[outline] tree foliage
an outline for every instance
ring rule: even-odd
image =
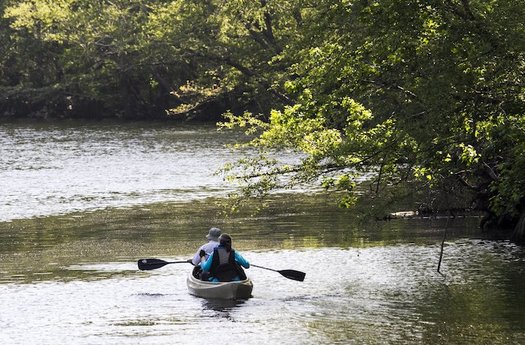
[[[279,73],[283,72],[283,65],[271,59],[295,33],[294,19],[285,15],[293,2],[281,4],[265,1],[202,1],[180,0],[168,1],[128,0],[96,1],[74,0],[49,1],[43,0],[10,1],[3,11],[3,22],[13,40],[20,43],[15,47],[30,50],[21,52],[17,59],[4,66],[5,70],[13,66],[18,76],[17,80],[0,79],[0,87],[10,90],[34,91],[22,103],[36,103],[35,98],[52,99],[68,100],[65,110],[78,109],[82,106],[94,105],[93,111],[124,117],[159,116],[171,109],[171,113],[186,115],[201,108],[213,112],[206,104],[211,104],[223,111],[230,107],[239,109],[250,108],[266,111],[274,104],[289,101],[279,89]],[[36,84],[27,79],[30,73],[41,76],[44,80]],[[66,112],[65,116],[74,116],[74,112]]]
[[[287,148],[306,154],[298,167],[287,168],[300,182],[322,179],[324,186],[349,192],[344,204],[355,200],[355,183],[364,177],[371,179],[376,193],[390,186],[418,179],[433,189],[445,191],[453,185],[456,193],[474,192],[477,207],[490,213],[493,219],[516,218],[523,213],[524,196],[523,147],[525,140],[524,113],[524,55],[525,33],[523,19],[525,8],[522,1],[410,1],[384,0],[380,1],[322,1],[302,9],[304,22],[310,23],[303,31],[303,37],[295,41],[287,53],[293,59],[285,86],[294,104],[272,112],[269,126],[264,125],[261,134],[250,143],[263,151],[273,147]],[[277,167],[273,172],[284,172]],[[276,180],[272,187],[280,186]]]
[[[228,0],[59,0],[14,0],[2,2],[0,74],[1,114],[29,113],[39,109],[64,116],[81,116],[87,113],[108,114],[124,117],[164,117],[166,112],[175,117],[187,118],[205,113],[225,113],[225,126],[244,126],[253,139],[249,144],[260,152],[224,169],[249,187],[245,191],[259,193],[300,183],[318,183],[326,188],[347,192],[340,204],[350,206],[356,201],[356,186],[363,180],[369,181],[372,193],[382,193],[394,186],[418,181],[435,193],[473,194],[477,207],[488,212],[492,220],[510,219],[512,223],[525,224],[524,135],[525,6],[522,0],[302,0]],[[281,162],[275,149],[299,152],[295,164]]]

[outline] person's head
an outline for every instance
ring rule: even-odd
[[[220,245],[221,245],[226,248],[227,252],[231,251],[232,247],[232,239],[230,235],[226,234],[221,234],[219,238]]]
[[[221,231],[219,228],[213,227],[211,228],[210,228],[207,236],[205,237],[209,240],[218,242],[221,235]]]

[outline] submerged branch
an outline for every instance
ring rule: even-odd
[[[450,218],[448,216],[442,240],[441,245],[440,255],[438,264],[437,271],[439,274],[443,275],[440,270],[444,251],[444,246],[447,234],[448,226]]]

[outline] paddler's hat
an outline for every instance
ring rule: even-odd
[[[212,240],[218,242],[219,240],[219,236],[221,235],[221,231],[219,228],[213,227],[209,229],[209,232],[207,236],[205,237],[209,240]]]

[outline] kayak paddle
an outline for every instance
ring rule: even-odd
[[[250,265],[252,266],[272,271],[280,273],[283,276],[289,279],[295,280],[298,281],[304,281],[306,273],[294,270],[277,270],[260,266],[252,264]]]
[[[160,259],[152,258],[142,259],[138,260],[138,268],[141,270],[151,270],[155,269],[160,268],[168,264],[185,263],[192,263],[190,259],[183,261],[165,261]],[[283,276],[289,279],[299,281],[304,281],[306,273],[294,270],[277,270],[252,264],[250,265],[252,266],[272,271],[277,272]]]
[[[142,259],[138,260],[138,268],[141,270],[151,270],[155,269],[160,268],[168,264],[183,263],[191,263],[191,259],[190,259],[183,261],[170,261],[170,262],[159,259],[151,258],[147,258],[149,259]]]

